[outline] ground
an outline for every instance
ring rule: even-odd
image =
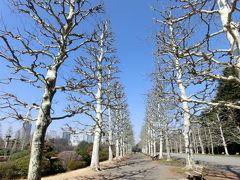
[[[186,175],[182,172],[183,165],[176,163],[174,166],[174,163],[170,164],[159,161],[153,161],[148,157],[144,155],[139,153],[140,154],[134,154],[119,161],[109,162],[108,161],[101,163],[102,171],[98,172],[94,171],[89,168],[86,168],[65,173],[60,174],[53,176],[42,178],[42,180],[100,180],[111,180],[115,179],[124,180],[174,180],[185,179]],[[224,175],[218,174],[206,176],[205,180],[221,180],[240,179],[232,174],[224,174]]]

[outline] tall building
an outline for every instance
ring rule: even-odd
[[[92,135],[86,135],[87,137],[87,142],[92,143],[94,138],[94,136]]]
[[[30,122],[24,122],[23,125],[23,127],[22,127],[20,135],[21,139],[24,139],[27,135],[29,137],[31,135],[31,131],[32,125]]]
[[[72,134],[70,140],[72,145],[75,146],[76,146],[82,141],[93,142],[93,138],[89,136],[88,138],[88,135],[82,134],[74,134],[73,136]]]
[[[20,135],[19,136],[22,141],[21,144],[21,149],[24,149],[26,145],[27,146],[29,143],[30,145],[31,135],[31,130],[32,126],[31,122],[25,122],[24,121],[23,126],[20,131]]]
[[[71,133],[66,131],[64,131],[62,135],[62,138],[67,140],[70,141],[71,135]]]
[[[46,139],[54,139],[59,138],[57,134],[57,131],[53,130],[49,130],[48,132],[47,130]]]

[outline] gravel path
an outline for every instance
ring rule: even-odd
[[[116,180],[114,179],[123,180],[175,180],[183,178],[178,174],[173,173],[171,170],[172,167],[164,165],[161,165],[157,162],[150,160],[150,158],[144,155],[139,153],[140,154],[135,154],[131,156],[125,160],[112,163],[106,163],[102,165],[102,171],[98,172],[93,171],[88,168],[78,170],[57,175],[44,178],[41,180]]]
[[[207,155],[205,155],[195,154],[193,158],[201,164],[207,165],[207,166],[220,169],[223,170],[228,171],[232,173],[237,174],[239,177],[240,179],[240,157],[219,156]],[[174,157],[181,158],[185,158],[186,156],[186,154],[182,154],[172,153],[173,158]]]

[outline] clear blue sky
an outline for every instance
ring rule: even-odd
[[[106,11],[107,17],[111,20],[112,24],[113,31],[116,36],[116,46],[118,50],[118,56],[121,61],[120,67],[123,72],[121,74],[121,79],[126,88],[126,92],[128,97],[129,108],[131,115],[131,120],[134,126],[135,134],[137,140],[143,122],[145,110],[145,95],[150,87],[150,78],[146,76],[153,70],[153,45],[152,36],[154,32],[153,13],[150,7],[153,1],[149,0],[122,0],[118,1],[114,0],[106,0]]]
[[[105,0],[106,17],[111,21],[116,40],[115,45],[118,51],[117,56],[121,61],[120,68],[122,72],[120,73],[121,81],[125,86],[128,99],[129,108],[131,115],[131,120],[134,127],[135,135],[135,139],[138,139],[140,130],[143,123],[145,108],[145,95],[150,87],[151,86],[150,79],[147,75],[153,70],[153,49],[154,51],[152,36],[155,31],[155,27],[152,20],[154,16],[150,6],[154,4],[154,0]],[[49,126],[49,129],[60,129],[64,122],[60,121]],[[10,12],[2,4],[0,10],[3,17]],[[11,93],[14,93],[18,89],[18,93],[25,90],[23,86],[19,87],[20,88],[11,89]],[[0,122],[4,127],[5,130],[7,125],[14,125],[11,123]],[[4,73],[3,66],[0,69],[0,75]],[[9,87],[1,87],[2,90],[7,90]],[[30,98],[34,101],[41,97],[36,98]],[[14,21],[13,16],[10,20]],[[10,23],[16,23],[15,21]]]

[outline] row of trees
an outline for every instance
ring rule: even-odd
[[[10,85],[17,81],[27,84],[42,91],[36,90],[37,94],[43,93],[39,102],[29,102],[22,100],[17,93],[13,94],[6,92],[2,92],[1,97],[1,108],[5,110],[1,120],[9,118],[26,121],[36,121],[36,123],[31,145],[31,155],[28,174],[28,180],[36,180],[40,179],[41,165],[45,135],[48,127],[53,120],[57,120],[74,117],[81,119],[82,113],[95,122],[88,125],[80,120],[74,121],[80,126],[73,126],[68,122],[65,128],[73,133],[84,133],[93,134],[94,138],[91,165],[93,169],[99,170],[99,148],[102,137],[107,137],[109,144],[109,160],[113,158],[112,148],[115,140],[116,144],[116,157],[120,157],[129,152],[133,143],[133,134],[126,102],[126,96],[123,91],[123,87],[116,77],[118,60],[113,53],[117,52],[113,46],[113,37],[109,21],[105,20],[101,21],[95,19],[102,19],[103,5],[100,1],[82,0],[57,0],[53,1],[49,0],[44,1],[40,0],[24,0],[16,1],[12,0],[13,7],[29,24],[25,27],[20,26],[15,29],[8,30],[7,27],[3,27],[0,33],[1,45],[0,57],[5,60],[4,64],[10,71],[0,83]],[[61,96],[62,101],[66,97],[64,112],[67,114],[60,113],[60,117],[55,114],[53,101],[56,95]],[[36,117],[20,113],[23,108],[36,114]]]
[[[225,154],[228,154],[228,144],[239,143],[240,132],[239,127],[240,123],[238,115],[239,111],[239,73],[240,68],[239,64],[240,52],[239,45],[240,41],[239,30],[239,23],[236,21],[239,16],[239,1],[218,0],[214,1],[202,0],[188,0],[184,1],[170,1],[164,9],[152,8],[162,16],[156,19],[159,30],[156,34],[156,69],[154,73],[154,87],[148,96],[157,96],[157,102],[150,101],[147,105],[147,110],[146,121],[142,135],[146,141],[152,133],[158,127],[159,140],[161,145],[163,134],[165,134],[166,148],[169,155],[169,138],[171,137],[177,141],[184,140],[185,154],[187,152],[186,167],[191,169],[194,163],[193,152],[200,152],[205,153],[206,151],[214,153],[214,148],[220,145],[224,148]],[[150,144],[147,152],[152,152]],[[152,121],[153,116],[153,112],[157,114]],[[159,126],[154,122],[158,122]]]

